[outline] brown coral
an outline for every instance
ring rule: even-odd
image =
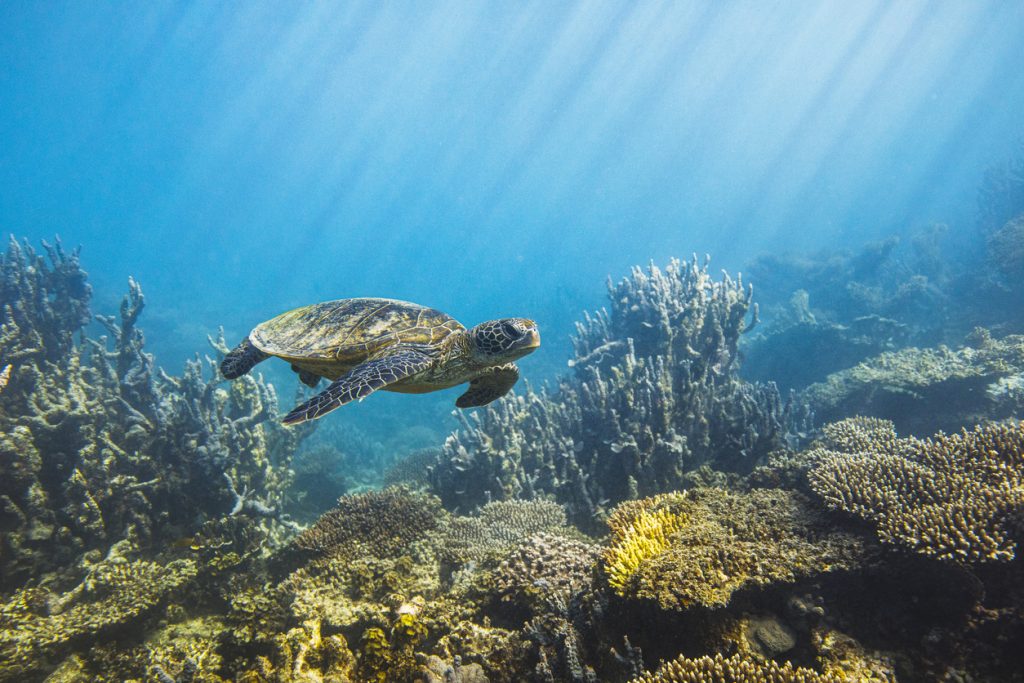
[[[636,679],[631,683],[844,683],[849,680],[846,676],[840,675],[822,674],[806,668],[794,667],[789,663],[779,664],[772,660],[760,661],[738,655],[727,657],[717,654],[692,659],[682,656],[665,664],[655,673],[647,673]]]
[[[1024,423],[984,425],[953,435],[938,434],[930,439],[896,439],[891,423],[886,427],[862,432],[858,438],[833,445],[857,450],[819,450],[817,464],[808,475],[811,487],[830,506],[875,522],[880,540],[943,560],[975,562],[1012,560],[1017,546],[1009,532],[1024,503]]]
[[[481,559],[489,555],[503,552],[513,545],[540,532],[557,533],[566,529],[566,517],[564,509],[559,505],[549,501],[539,500],[525,501],[513,500],[509,501],[497,501],[484,505],[475,516],[452,518],[442,531],[441,544],[442,554],[447,560],[457,563]]]
[[[531,599],[535,598],[543,602],[558,601],[566,602],[570,596],[589,583],[591,570],[600,554],[599,545],[548,533],[540,533],[529,538],[514,548],[494,572],[495,588],[502,601]]]
[[[369,555],[383,557],[404,550],[410,544],[438,526],[443,514],[438,498],[399,487],[392,487],[387,489],[340,497],[336,507],[321,516],[315,524],[295,539],[294,545],[298,548],[323,554],[350,557]]]
[[[115,627],[129,624],[156,606],[171,592],[192,579],[196,573],[196,565],[188,559],[163,565],[143,560],[128,562],[118,556],[98,563],[92,567],[83,582],[69,592],[56,596],[38,588],[23,589],[0,606],[0,621],[4,626],[0,634],[0,679],[22,676],[46,667],[50,656],[62,648]]]

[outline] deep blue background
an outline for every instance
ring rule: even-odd
[[[707,252],[732,272],[759,252],[859,243],[940,220],[966,236],[974,227],[976,191],[984,168],[1013,154],[1024,132],[1024,3],[1018,2],[549,2],[336,2],[5,2],[0,5],[0,230],[37,241],[55,234],[84,247],[83,260],[97,287],[97,311],[112,312],[130,274],[141,280],[150,304],[142,321],[159,361],[175,372],[220,324],[236,342],[254,323],[296,305],[347,296],[392,296],[443,308],[468,324],[503,315],[534,316],[542,326],[546,347],[522,363],[527,376],[546,377],[564,365],[573,320],[602,302],[605,276],[622,277],[633,264]],[[429,397],[389,397],[377,400],[376,411],[402,410]]]

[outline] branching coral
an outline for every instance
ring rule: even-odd
[[[0,397],[0,514],[4,528],[0,575],[12,589],[28,578],[57,567],[74,565],[75,556],[128,539],[137,544],[158,543],[190,533],[206,520],[235,512],[259,517],[269,545],[290,532],[292,527],[282,509],[291,456],[305,432],[288,431],[276,424],[277,402],[272,387],[251,376],[223,390],[214,359],[192,361],[179,378],[157,370],[137,323],[146,303],[140,285],[131,279],[118,317],[98,317],[110,336],[91,340],[82,331],[89,318],[90,289],[76,251],[67,255],[60,246],[45,245],[50,262],[12,241],[0,264],[4,303],[0,365],[13,360],[9,383]]]
[[[572,376],[563,378],[555,392],[527,390],[462,419],[461,429],[447,439],[444,450],[430,474],[431,486],[450,508],[468,509],[492,499],[551,497],[567,506],[571,521],[596,529],[611,503],[681,487],[685,473],[709,462],[718,468],[745,470],[781,443],[792,417],[774,387],[742,383],[737,376],[737,343],[751,304],[750,290],[727,276],[717,282],[697,259],[688,262],[672,261],[664,271],[652,266],[647,271],[638,268],[618,285],[608,284],[612,310],[588,317],[578,327]]]
[[[624,594],[627,585],[642,563],[664,552],[670,545],[669,537],[684,526],[685,518],[665,508],[656,508],[664,496],[624,503],[615,509],[608,522],[612,532],[612,538],[604,556],[606,573],[610,584],[620,595]]]
[[[756,490],[738,494],[723,489],[707,488],[624,503],[611,515],[612,541],[605,555],[605,573],[621,596],[655,599],[664,609],[683,609],[693,606],[719,607],[727,605],[735,590],[788,581],[855,565],[863,550],[856,537],[830,531],[826,520],[798,493],[781,490]]]
[[[837,450],[821,449],[814,454],[819,461],[809,474],[810,485],[830,506],[875,522],[880,540],[943,560],[977,562],[1013,560],[1016,547],[1010,528],[1020,517],[1024,503],[1024,423],[987,425],[952,435],[939,434],[929,439],[897,439],[893,425],[875,422],[867,429],[862,422],[845,421],[831,428],[860,434],[828,444]]]
[[[737,655],[727,657],[717,654],[692,659],[682,656],[665,664],[654,673],[647,673],[636,679],[631,683],[844,683],[849,680],[845,675],[822,674],[810,669],[795,667],[789,663],[779,664],[772,660],[762,661]]]

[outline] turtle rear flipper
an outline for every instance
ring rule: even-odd
[[[354,400],[363,398],[378,389],[401,381],[428,369],[435,360],[429,354],[413,350],[403,350],[359,365],[330,384],[324,391],[292,410],[283,420],[284,424],[291,425],[318,418],[327,413]]]
[[[316,388],[320,382],[321,376],[309,371],[305,370],[294,364],[291,364],[291,369],[298,374],[300,381],[307,386],[311,388]]]
[[[257,348],[246,338],[226,355],[220,366],[222,374],[225,378],[231,380],[246,374],[257,364],[270,356]]]
[[[456,406],[460,408],[483,406],[506,394],[511,389],[518,379],[519,373],[517,366],[512,363],[490,368],[486,373],[470,381],[468,390],[457,399]]]

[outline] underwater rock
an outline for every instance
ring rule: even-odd
[[[784,403],[774,386],[743,383],[737,378],[737,344],[751,306],[751,291],[727,276],[716,282],[696,259],[686,262],[672,260],[666,269],[636,269],[618,285],[609,284],[612,312],[602,312],[578,325],[572,376],[563,378],[555,393],[528,388],[469,416],[458,415],[462,428],[448,437],[438,462],[430,471],[431,488],[449,509],[469,509],[493,499],[551,497],[565,505],[572,522],[596,531],[610,506],[623,500],[680,488],[687,472],[709,463],[719,469],[749,470],[762,457],[781,445],[793,419],[792,407]]]
[[[1009,561],[1015,557],[1016,545],[1012,531],[1024,509],[1024,423],[983,425],[954,435],[937,434],[929,439],[898,438],[891,423],[845,421],[842,431],[853,432],[852,438],[835,439],[814,453],[817,463],[808,475],[811,487],[829,506],[875,523],[880,540],[941,560],[959,562]]]
[[[924,435],[940,430],[951,431],[989,419],[1003,419],[1019,412],[1024,406],[1003,398],[1003,384],[1024,373],[1024,336],[1013,335],[993,340],[986,330],[978,329],[969,339],[970,344],[955,350],[943,346],[923,349],[913,348],[884,353],[847,370],[829,376],[824,382],[808,387],[801,395],[822,422],[836,421],[850,415],[867,415],[892,420],[900,432]]]
[[[622,503],[609,518],[612,535],[603,560],[610,585],[623,597],[655,600],[664,609],[685,609],[696,606],[724,607],[737,590],[787,582],[832,571],[855,568],[864,555],[864,544],[855,536],[832,529],[826,518],[798,493],[784,490],[756,489],[743,494],[709,487]]]

